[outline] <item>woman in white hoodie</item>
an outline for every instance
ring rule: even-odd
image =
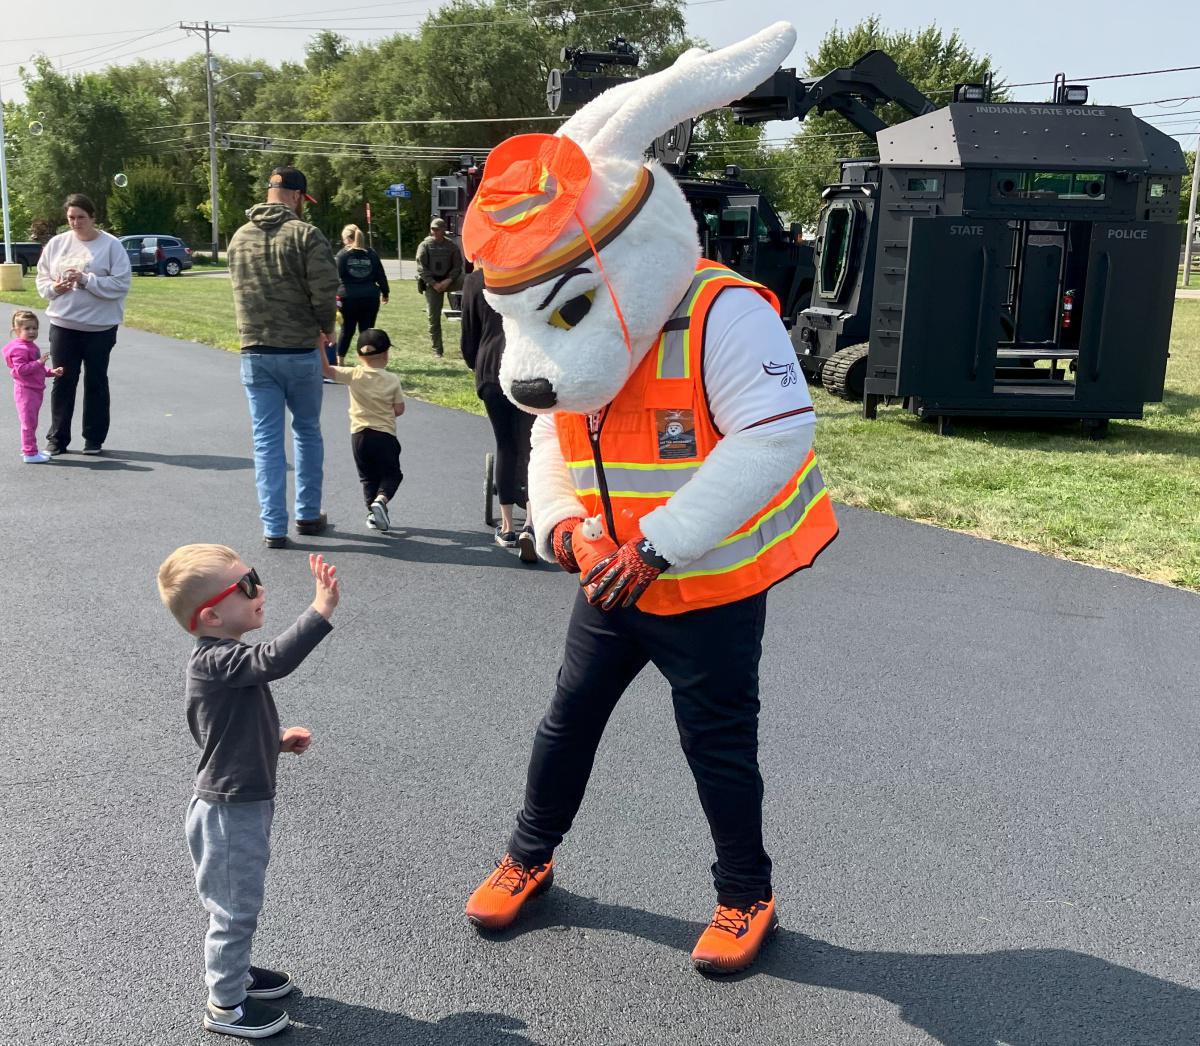
[[[69,447],[77,384],[82,370],[84,381],[82,431],[85,454],[99,454],[108,432],[110,420],[110,399],[107,370],[131,281],[130,259],[117,238],[95,226],[95,205],[86,195],[69,194],[63,208],[70,229],[52,238],[44,247],[38,266],[36,283],[39,294],[46,299],[50,349],[54,367],[62,367],[62,374],[55,379],[51,394],[51,424],[45,441],[50,454],[64,453]]]

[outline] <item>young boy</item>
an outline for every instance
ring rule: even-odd
[[[311,732],[300,726],[282,730],[268,682],[289,675],[331,630],[330,618],[340,598],[336,569],[317,554],[308,559],[317,586],[313,603],[290,628],[267,644],[245,645],[240,637],[262,626],[265,590],[257,574],[230,547],[212,544],[193,544],[177,548],[160,567],[157,579],[161,599],[183,628],[198,638],[187,666],[185,690],[190,731],[202,751],[186,821],[186,833],[194,865],[197,891],[210,916],[205,945],[206,983],[210,992],[202,1024],[207,1030],[245,1038],[266,1038],[289,1024],[287,1012],[259,1000],[281,998],[294,988],[290,975],[250,965],[251,942],[262,904],[275,800],[277,762],[280,751],[303,754],[311,743]]]
[[[324,352],[320,354],[325,378],[350,386],[350,414],[352,448],[368,511],[366,526],[386,533],[390,526],[388,505],[403,480],[399,459],[401,448],[396,436],[395,418],[404,413],[405,403],[399,377],[386,369],[390,339],[383,329],[369,328],[361,333],[356,344],[361,363],[355,367],[335,366],[329,363]]]

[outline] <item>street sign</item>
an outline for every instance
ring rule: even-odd
[[[397,193],[397,198],[402,199],[408,199],[412,198],[412,192],[406,189],[398,194]]]
[[[411,193],[403,183],[397,183],[389,186],[385,191],[385,195],[389,197],[400,198],[406,198],[411,197]]]

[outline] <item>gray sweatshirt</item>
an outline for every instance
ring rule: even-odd
[[[118,239],[102,230],[90,241],[79,240],[70,230],[52,238],[45,246],[38,262],[36,284],[39,295],[48,301],[46,313],[49,321],[56,326],[79,331],[102,331],[118,325],[123,321],[124,302],[131,285],[131,267],[128,255]],[[53,285],[70,267],[85,273],[82,285],[61,294],[54,292]]]
[[[251,645],[236,640],[207,637],[198,638],[187,667],[185,690],[190,731],[202,751],[194,787],[195,796],[210,802],[250,802],[275,798],[276,770],[280,747],[280,723],[268,683],[290,674],[332,629],[331,623],[310,606],[291,627],[271,642]]]

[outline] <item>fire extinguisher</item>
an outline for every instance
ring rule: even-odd
[[[1062,309],[1061,329],[1065,331],[1070,329],[1072,325],[1075,291],[1073,290],[1068,290],[1063,294]]]

